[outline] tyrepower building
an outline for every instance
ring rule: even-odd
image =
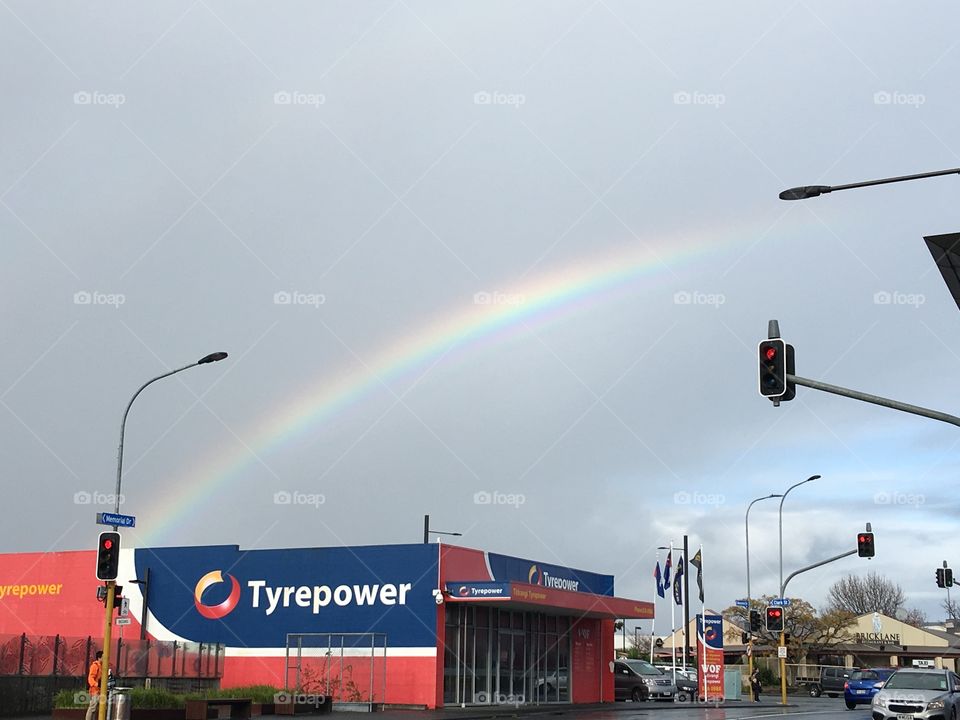
[[[615,597],[613,576],[455,546],[420,544],[246,551],[234,545],[123,550],[118,581],[130,606],[129,623],[121,628],[126,640],[148,652],[150,642],[163,641],[163,647],[209,643],[222,645],[222,686],[268,684],[331,696],[337,701],[425,706],[568,702],[589,703],[613,701],[614,620],[652,618],[653,604]],[[103,606],[96,601],[95,552],[0,555],[0,636],[32,635],[103,638]]]

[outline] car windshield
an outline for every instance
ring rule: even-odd
[[[876,672],[869,670],[862,671],[856,671],[850,675],[850,681],[864,681],[871,680],[876,681],[880,679]]]
[[[659,669],[647,662],[642,660],[623,660],[624,664],[628,665],[635,673],[642,675],[660,675],[664,674]]]
[[[901,689],[932,690],[947,691],[947,679],[945,674],[939,673],[929,673],[907,672],[900,671],[891,676],[884,686],[885,689]]]

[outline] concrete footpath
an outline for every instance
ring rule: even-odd
[[[726,703],[639,703],[625,702],[594,704],[564,704],[536,705],[447,708],[436,710],[394,709],[389,708],[371,713],[338,711],[325,715],[298,714],[297,717],[310,718],[333,717],[337,720],[361,720],[365,716],[370,716],[372,720],[484,720],[517,717],[534,717],[538,716],[598,712],[614,712],[637,713],[687,711],[699,709],[732,708],[753,710],[783,708],[777,701],[758,705],[744,701],[731,701]],[[0,720],[47,720],[53,716],[49,714],[26,716],[0,716]],[[279,716],[265,714],[262,718],[274,718]]]

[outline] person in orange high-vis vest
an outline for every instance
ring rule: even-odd
[[[96,651],[95,660],[91,663],[87,678],[89,698],[89,703],[85,718],[85,720],[96,720],[98,716],[98,710],[100,690],[100,686],[102,674],[102,651]]]

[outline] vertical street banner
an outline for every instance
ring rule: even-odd
[[[718,700],[723,698],[724,692],[724,657],[723,646],[722,617],[718,615],[703,615],[697,614],[697,654],[699,666],[698,677],[698,690],[700,697],[706,697],[711,700]]]

